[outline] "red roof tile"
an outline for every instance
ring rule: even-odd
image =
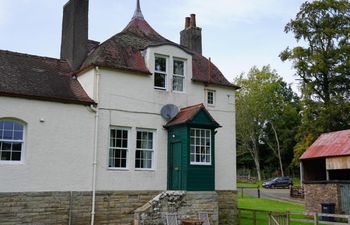
[[[311,158],[315,158],[328,157],[337,156],[350,155],[350,130],[342,130],[344,131],[340,131],[322,134],[304,153],[300,158],[302,160]]]
[[[86,105],[94,103],[87,95],[77,80],[72,78],[70,74],[70,67],[66,61],[50,58],[30,55],[0,50],[0,96],[20,97],[32,99],[36,99],[69,103],[84,104]]]
[[[175,43],[168,40],[159,34],[141,17],[133,17],[130,22],[123,31],[110,38],[94,50],[87,58],[81,68],[85,68],[92,65],[139,72],[147,74],[151,74],[145,64],[141,51],[151,46],[170,45],[176,46],[193,55],[193,75],[192,80],[212,84],[227,86],[236,89],[240,87],[234,85],[228,81],[214,64],[210,62],[211,71],[209,74],[209,61],[203,56]]]

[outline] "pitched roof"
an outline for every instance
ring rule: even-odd
[[[194,52],[163,37],[152,28],[143,17],[141,12],[136,10],[134,16],[124,30],[107,40],[99,46],[87,57],[82,66],[84,68],[94,65],[104,67],[133,71],[151,75],[145,64],[141,51],[151,46],[169,45],[173,45],[180,48],[193,55],[193,60],[192,64],[193,70],[193,75],[192,80],[212,84],[227,86],[237,89],[238,87],[229,82],[214,64],[200,54]]]
[[[350,155],[350,130],[342,130],[344,131],[340,131],[322,134],[304,153],[300,158],[301,160],[313,158],[330,157],[335,156],[339,156]]]
[[[181,109],[179,113],[165,125],[165,127],[169,127],[177,125],[184,124],[191,121],[201,110],[204,110],[212,122],[218,127],[220,127],[221,126],[217,123],[206,109],[204,105],[202,104],[203,103],[199,104],[187,107]]]
[[[70,68],[67,62],[61,60],[18,53],[0,50],[0,96],[20,97],[32,99],[37,99],[69,103],[83,104],[86,105],[94,103],[87,95],[77,80],[73,79],[70,73]]]

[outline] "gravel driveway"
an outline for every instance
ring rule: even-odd
[[[287,201],[290,202],[292,202],[304,204],[304,200],[302,199],[291,198],[290,195],[290,189],[270,189],[260,188],[260,196],[263,198],[269,198]],[[244,188],[244,193],[254,196],[258,196],[257,188],[248,189]],[[238,188],[238,194],[241,194],[242,190],[241,188]]]

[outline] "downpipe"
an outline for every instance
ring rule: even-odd
[[[93,166],[92,187],[92,194],[91,213],[91,225],[94,225],[95,216],[96,194],[96,183],[97,177],[96,173],[97,169],[97,160],[98,140],[98,135],[99,115],[99,88],[100,74],[99,67],[95,67],[96,74],[95,81],[95,101],[97,104],[97,106],[91,105],[90,108],[94,113],[95,111],[95,121],[94,140],[93,161],[92,166]]]

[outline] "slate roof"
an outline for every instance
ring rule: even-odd
[[[170,127],[182,124],[184,124],[191,121],[201,110],[204,110],[212,121],[217,127],[221,127],[220,126],[214,119],[206,109],[204,105],[202,103],[195,105],[186,107],[181,109],[179,113],[164,126],[165,127]]]
[[[340,131],[322,134],[304,153],[300,158],[302,160],[313,158],[319,158],[328,157],[341,156],[350,155],[350,130],[342,130],[344,131]]]
[[[171,41],[163,37],[154,30],[142,16],[134,16],[130,22],[123,31],[110,38],[99,46],[89,55],[83,64],[82,68],[86,68],[90,66],[98,66],[125,70],[134,71],[146,74],[151,74],[146,66],[141,52],[148,47],[166,45],[173,45],[182,49],[193,56],[192,69],[193,67],[193,75],[192,80],[212,84],[214,84],[231,87],[236,89],[239,88],[228,81],[216,66],[203,56]]]
[[[66,61],[50,58],[36,56],[0,50],[0,96],[18,97],[51,101],[88,105],[94,102],[87,95],[77,80],[72,78],[69,65]]]

